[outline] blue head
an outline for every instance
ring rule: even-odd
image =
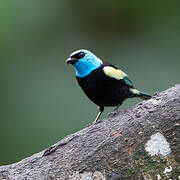
[[[102,61],[92,53],[89,51],[84,49],[73,52],[70,56],[70,58],[65,62],[73,65],[76,71],[76,76],[81,78],[86,76],[90,74],[93,70],[97,69],[102,63]]]

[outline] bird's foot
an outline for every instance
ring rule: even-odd
[[[89,123],[84,127],[89,127],[94,123]]]
[[[109,117],[113,117],[118,114],[119,110],[118,109],[114,109],[112,112],[108,113],[108,117],[111,118]]]
[[[101,120],[99,120],[95,121],[97,120],[93,121],[92,123],[89,123],[85,126],[88,127],[89,127],[89,126],[97,124],[101,122]]]
[[[92,125],[100,123],[102,120],[98,120],[100,119],[96,120],[92,123]]]

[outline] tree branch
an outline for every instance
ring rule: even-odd
[[[180,84],[156,95],[151,99],[140,103],[119,113],[118,115],[112,118],[108,118],[99,123],[86,128],[67,137],[45,151],[40,152],[17,163],[0,167],[0,179],[16,179],[20,180],[25,179],[31,180],[38,179],[57,179],[64,180],[68,179],[73,180],[109,179],[113,180],[124,179],[178,179],[180,170],[178,170],[180,149]]]

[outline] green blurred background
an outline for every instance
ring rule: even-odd
[[[127,72],[137,88],[151,94],[164,90],[179,82],[180,72],[180,13],[178,1],[104,1],[100,0],[92,1],[56,0],[52,1],[42,0],[38,0],[27,1],[21,0],[11,1],[8,0],[0,2],[0,113],[0,163],[1,165],[15,162],[42,150],[58,141],[65,136],[83,128],[89,123],[93,121],[98,112],[96,106],[86,98],[82,91],[77,85],[75,81],[73,68],[64,63],[69,54],[78,49],[83,48],[89,49],[102,59],[111,62]],[[131,106],[140,101],[137,99],[130,99],[125,102],[121,109]],[[106,112],[103,115],[104,118],[112,108],[106,108]]]

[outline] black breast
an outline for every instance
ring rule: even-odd
[[[116,106],[122,103],[125,99],[129,97],[129,88],[124,82],[124,80],[117,80],[113,78],[111,78],[105,75],[102,69],[103,69],[103,66],[101,66],[101,67],[93,71],[87,76],[82,78],[76,77],[79,85],[80,85],[86,95],[96,104],[100,106]]]

